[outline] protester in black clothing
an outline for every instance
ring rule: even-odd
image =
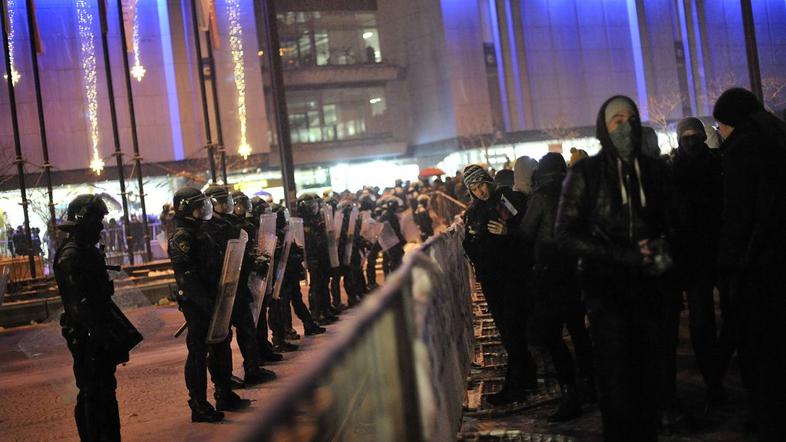
[[[432,221],[429,210],[430,199],[428,195],[420,195],[417,199],[417,207],[414,212],[413,216],[415,224],[419,227],[421,240],[425,242],[430,237],[434,235],[433,221]]]
[[[668,200],[665,165],[661,160],[643,156],[640,118],[636,105],[629,97],[615,96],[605,102],[599,110],[596,133],[602,147],[599,154],[574,164],[564,182],[556,224],[556,239],[561,250],[581,258],[581,282],[590,319],[605,441],[653,441],[657,439],[657,394],[659,370],[660,319],[663,303],[658,288],[658,276],[668,268],[669,257],[665,252],[663,236],[667,233]]]
[[[120,420],[115,391],[116,385],[115,371],[118,364],[128,361],[129,355],[116,345],[109,334],[111,299],[115,289],[106,271],[106,263],[102,250],[96,247],[103,226],[102,219],[108,212],[105,204],[100,197],[91,195],[80,195],[69,204],[66,221],[58,227],[70,235],[56,253],[54,271],[64,309],[60,320],[63,335],[74,360],[73,369],[79,391],[74,412],[79,436],[82,441],[120,441]]]
[[[219,251],[214,240],[201,230],[203,222],[212,218],[213,208],[210,199],[197,189],[185,187],[174,194],[175,220],[175,229],[169,241],[168,253],[172,263],[178,288],[178,304],[185,317],[188,327],[186,340],[188,351],[185,369],[186,385],[188,389],[193,422],[216,422],[222,420],[224,416],[221,410],[233,410],[248,407],[250,402],[239,398],[231,389],[231,333],[224,342],[216,344],[205,344],[217,294],[219,274],[223,260],[223,250]],[[215,386],[215,395],[218,411],[207,401],[206,394],[207,385],[206,368],[210,370],[212,380]]]
[[[482,287],[490,312],[501,335],[508,357],[508,366],[503,389],[487,399],[491,404],[498,405],[526,399],[526,390],[537,387],[536,367],[527,347],[526,333],[527,315],[525,302],[519,277],[522,254],[515,241],[511,241],[508,230],[518,226],[525,212],[525,196],[508,188],[494,187],[492,177],[479,165],[469,165],[464,170],[464,181],[472,196],[473,200],[463,216],[467,233],[462,246],[473,265],[476,276]]]
[[[749,374],[753,413],[759,440],[766,441],[782,440],[786,434],[786,361],[786,334],[783,326],[786,322],[786,274],[783,270],[786,266],[786,236],[783,231],[786,224],[786,182],[782,175],[781,165],[786,163],[786,124],[764,110],[762,104],[751,92],[736,87],[723,93],[715,104],[713,115],[719,123],[719,133],[724,138],[723,179],[723,210],[718,257],[720,275],[729,275],[731,311],[736,312],[740,361],[743,374]]]
[[[554,238],[554,225],[557,213],[562,182],[567,172],[567,167],[562,155],[548,152],[539,162],[535,177],[535,189],[528,203],[526,213],[518,229],[514,233],[534,243],[533,297],[532,323],[533,341],[543,346],[549,351],[555,366],[563,397],[558,410],[549,417],[549,421],[566,421],[580,416],[582,399],[593,403],[595,399],[594,375],[591,343],[585,324],[585,310],[575,276],[576,258],[560,252]],[[562,337],[563,324],[568,327],[575,348],[583,392],[578,391],[571,354]]]
[[[699,120],[691,117],[680,121],[677,127],[679,147],[673,157],[671,166],[674,230],[675,235],[672,249],[676,265],[676,276],[679,287],[686,294],[690,315],[690,335],[699,370],[706,386],[708,403],[725,396],[722,390],[722,375],[716,374],[717,332],[715,321],[714,289],[717,285],[718,275],[716,270],[717,254],[723,205],[722,180],[722,168],[720,152],[711,150],[705,143],[707,137],[703,123]],[[727,295],[724,290],[720,296]]]

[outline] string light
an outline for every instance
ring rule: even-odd
[[[100,155],[98,147],[99,139],[97,86],[96,56],[93,29],[93,17],[88,8],[86,0],[75,0],[77,11],[80,45],[80,58],[88,110],[88,117],[90,125],[90,134],[92,150],[92,157],[89,166],[96,174],[100,175],[104,167],[104,163]]]
[[[137,81],[141,82],[146,72],[145,68],[141,64],[140,48],[139,23],[139,16],[137,8],[138,0],[135,0],[133,4],[133,39],[134,66],[131,69],[131,74]]]
[[[248,144],[246,135],[247,129],[247,120],[245,92],[246,92],[245,77],[243,61],[244,57],[244,52],[242,38],[242,26],[240,22],[240,0],[227,0],[226,4],[229,21],[229,32],[230,50],[232,55],[234,79],[237,95],[238,116],[240,125],[240,144],[237,152],[245,159],[250,155],[252,150],[250,145]]]
[[[7,0],[9,30],[8,28],[8,56],[11,67],[11,73],[12,85],[16,85],[21,78],[21,74],[16,70],[15,65],[14,47],[15,29],[14,21],[15,13],[15,0]],[[8,80],[8,73],[4,74],[4,79]]]

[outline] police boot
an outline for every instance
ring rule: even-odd
[[[236,411],[245,409],[249,407],[251,403],[250,400],[242,398],[230,390],[228,391],[218,391],[215,393],[216,403],[216,410],[221,411]]]
[[[193,400],[189,400],[188,403],[191,410],[191,418],[192,422],[220,422],[224,417],[224,413],[215,410],[211,404],[205,401],[205,402]]]
[[[272,371],[263,368],[259,368],[259,370],[254,372],[246,373],[244,380],[245,385],[256,385],[271,381],[276,379],[277,375]]]
[[[555,413],[554,413],[548,417],[548,422],[565,422],[580,417],[582,413],[581,404],[575,385],[570,385],[566,384],[560,386],[561,394],[561,398],[559,406]]]
[[[289,328],[289,329],[285,331],[285,338],[289,340],[298,340],[302,337],[292,328]]]
[[[326,332],[326,328],[322,327],[315,323],[311,323],[313,324],[309,324],[304,327],[304,334],[307,336],[311,336],[321,334]]]
[[[279,353],[290,352],[298,350],[298,345],[291,344],[282,339],[280,340],[274,339],[274,350]]]

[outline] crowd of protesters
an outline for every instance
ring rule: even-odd
[[[782,270],[786,261],[786,190],[778,167],[786,158],[786,124],[768,112],[751,92],[736,87],[722,94],[713,108],[721,147],[710,150],[705,140],[714,131],[695,118],[686,118],[677,125],[679,147],[669,155],[661,156],[632,99],[618,95],[607,100],[598,111],[596,135],[602,147],[596,156],[572,149],[570,168],[560,153],[549,153],[538,161],[525,157],[517,159],[513,172],[499,171],[494,178],[484,166],[470,165],[463,170],[461,185],[454,180],[445,183],[446,191],[460,199],[468,189],[471,202],[463,217],[467,235],[464,244],[508,354],[508,366],[503,390],[487,398],[492,406],[524,401],[537,385],[535,366],[527,345],[537,345],[551,355],[561,387],[561,402],[549,421],[567,421],[582,415],[582,404],[599,401],[605,441],[657,441],[658,431],[671,428],[684,414],[676,395],[676,354],[680,312],[684,298],[689,308],[689,329],[696,362],[705,386],[705,413],[712,414],[728,397],[723,383],[733,353],[737,351],[742,380],[749,394],[748,428],[764,442],[786,439],[786,336],[786,279]],[[575,361],[562,337],[563,326],[567,326],[575,352]],[[721,323],[716,325],[716,292],[720,303]]]

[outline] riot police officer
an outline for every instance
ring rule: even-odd
[[[311,309],[312,315],[319,325],[334,323],[337,319],[330,311],[330,299],[329,284],[331,272],[331,268],[327,242],[327,234],[324,219],[320,211],[321,200],[316,194],[308,193],[298,198],[297,203],[298,214],[304,219],[304,227],[306,254],[310,276],[309,299],[309,305]]]
[[[168,253],[172,263],[178,288],[178,303],[189,327],[186,338],[188,353],[185,368],[185,376],[193,422],[218,422],[225,416],[220,410],[232,410],[249,407],[250,401],[244,400],[231,391],[231,364],[230,335],[224,342],[208,345],[206,341],[215,301],[217,286],[216,277],[207,273],[203,261],[215,260],[216,248],[211,246],[212,240],[200,231],[201,225],[213,216],[212,202],[198,189],[186,187],[176,191],[173,200],[175,211],[175,229],[169,240]],[[206,368],[210,371],[215,386],[216,410],[206,399],[207,381]]]
[[[390,273],[394,272],[401,264],[404,256],[404,245],[406,241],[402,233],[398,216],[398,212],[402,205],[402,200],[397,197],[382,198],[377,202],[380,209],[379,222],[383,223],[387,221],[392,228],[399,240],[398,244],[392,247],[383,253],[383,271],[386,276]]]
[[[239,238],[241,228],[235,225],[235,218],[232,214],[234,210],[234,201],[225,187],[214,185],[205,190],[205,195],[210,199],[213,206],[213,217],[200,225],[200,232],[205,238],[205,246],[210,251],[200,263],[209,282],[208,287],[218,287],[223,269],[224,255],[229,240]],[[270,372],[263,373],[260,369],[261,357],[257,346],[249,304],[251,300],[251,296],[248,290],[244,290],[251,266],[255,266],[253,253],[248,253],[248,246],[244,255],[240,278],[231,315],[231,322],[238,334],[238,343],[243,359],[244,372],[249,384],[257,384],[273,378],[274,374]],[[229,361],[231,372],[231,357]]]
[[[79,195],[68,206],[66,221],[57,227],[70,235],[57,251],[54,263],[54,271],[64,309],[61,319],[62,332],[74,360],[73,369],[79,391],[74,413],[80,439],[84,441],[102,440],[120,440],[120,426],[118,406],[115,393],[116,385],[115,372],[117,364],[128,361],[128,352],[110,337],[110,328],[113,286],[106,271],[106,264],[102,250],[96,247],[103,227],[102,219],[109,211],[100,197],[92,195]]]
[[[249,198],[242,191],[233,191],[230,197],[234,203],[232,212],[214,217],[216,219],[223,216],[238,229],[244,230],[247,234],[249,239],[241,269],[231,321],[231,325],[236,329],[238,345],[244,360],[244,384],[249,385],[257,384],[276,379],[276,374],[271,371],[260,367],[262,360],[257,339],[257,333],[251,309],[251,304],[253,297],[248,286],[248,280],[252,270],[264,275],[268,264],[266,257],[255,255],[256,245],[256,228],[246,216],[250,206]]]

